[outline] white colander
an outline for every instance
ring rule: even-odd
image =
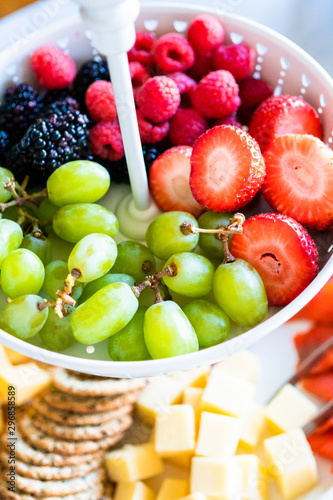
[[[185,32],[188,24],[199,13],[208,12],[220,18],[225,30],[227,43],[239,43],[242,39],[256,50],[256,75],[261,77],[275,87],[275,93],[302,95],[320,114],[325,133],[324,140],[331,148],[333,139],[333,81],[320,65],[301,49],[283,36],[259,24],[236,15],[202,7],[193,7],[169,3],[143,2],[136,29],[156,32],[157,36],[170,31]],[[318,249],[320,258],[320,272],[310,285],[297,298],[284,308],[270,308],[266,321],[249,330],[234,327],[231,339],[219,345],[195,353],[167,359],[135,362],[114,362],[109,359],[107,352],[107,340],[93,346],[78,344],[60,353],[51,352],[41,347],[41,342],[38,335],[29,341],[22,341],[5,332],[0,330],[0,342],[5,345],[32,358],[51,364],[83,372],[110,377],[133,377],[152,376],[184,369],[189,369],[218,361],[234,352],[248,347],[277,328],[299,311],[322,287],[333,273],[333,258],[331,254],[333,243],[332,232],[313,234]],[[34,49],[43,44],[57,45],[72,56],[79,64],[96,55],[96,50],[92,47],[89,35],[77,15],[56,22],[36,31],[23,43],[19,40],[0,52],[0,88],[1,94],[9,82],[27,81],[36,84],[29,68],[29,56]],[[255,206],[251,205],[251,212],[244,210],[247,216],[264,211],[272,211],[267,205]],[[118,192],[106,198],[105,204],[109,204],[109,200],[119,199],[127,192],[127,188],[118,188]],[[36,3],[35,10],[40,7]],[[5,300],[3,295],[1,302]]]

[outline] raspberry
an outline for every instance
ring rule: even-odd
[[[170,123],[170,128],[169,139],[174,146],[183,145],[192,146],[197,138],[206,131],[208,124],[206,119],[194,108],[190,109],[179,108]]]
[[[213,62],[215,70],[227,70],[233,75],[236,81],[242,80],[250,75],[254,69],[255,59],[255,51],[243,42],[238,44],[232,45],[219,46],[216,50],[213,57]]]
[[[273,94],[273,88],[266,83],[265,81],[257,79],[251,76],[249,76],[241,81],[239,84],[239,95],[241,99],[241,107],[249,108],[253,108],[257,106],[262,102]]]
[[[160,70],[165,73],[179,71],[184,71],[190,68],[194,64],[195,56],[193,49],[185,37],[177,33],[168,33],[157,40],[154,47],[154,51],[155,61]]]
[[[181,72],[175,72],[167,75],[170,78],[176,83],[181,96],[181,105],[184,107],[192,107],[190,96],[190,92],[196,85],[196,81],[186,74]]]
[[[222,43],[224,38],[224,30],[219,20],[210,15],[205,15],[197,16],[191,23],[189,27],[187,36],[189,41],[196,53],[207,53],[212,51]]]
[[[66,87],[73,82],[76,74],[76,67],[74,62],[70,56],[65,54],[58,48],[50,46],[42,46],[35,50],[31,57],[31,62],[32,68],[40,85],[44,88],[49,90],[52,89],[61,89]]]
[[[92,149],[95,155],[102,157],[103,159],[107,159],[111,161],[116,161],[121,159],[124,155],[124,148],[121,134],[120,127],[117,121],[110,122],[104,121],[99,121],[90,131],[90,138]]]
[[[154,123],[160,123],[171,118],[176,112],[180,103],[180,94],[176,83],[170,78],[166,76],[155,76],[147,80],[139,90],[137,94],[137,104],[144,116]]]
[[[156,38],[153,33],[143,32],[138,32],[136,35],[136,40],[134,45],[128,53],[128,58],[130,62],[138,62],[145,66],[154,66],[154,56],[152,52],[153,48]]]
[[[231,114],[237,110],[240,104],[240,99],[238,95],[239,91],[238,85],[230,72],[223,70],[218,70],[220,71],[211,72],[201,80],[192,92],[191,96],[193,105],[197,109],[207,118],[222,118]]]
[[[98,80],[91,84],[87,90],[85,98],[85,102],[88,110],[92,119],[96,121],[105,121],[112,122],[116,119],[117,113],[113,89],[112,83],[102,80]]]
[[[150,74],[142,64],[138,62],[130,62],[129,65],[130,74],[132,82],[133,91],[135,95],[138,90],[149,77],[150,79]]]
[[[138,123],[140,136],[142,144],[154,144],[161,141],[162,139],[166,137],[169,132],[170,126],[169,121],[167,120],[163,122],[158,124],[154,124],[145,118],[139,108],[137,114]]]
[[[194,63],[188,72],[189,75],[197,81],[201,79],[212,71],[214,70],[213,63],[213,53],[199,53],[195,55],[195,59]]]

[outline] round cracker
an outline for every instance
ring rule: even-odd
[[[67,393],[84,396],[110,396],[140,390],[146,385],[146,379],[139,378],[129,379],[121,379],[103,378],[95,380],[91,379],[86,380],[82,380],[72,375],[71,371],[59,367],[54,373],[53,382],[55,386],[60,390]]]

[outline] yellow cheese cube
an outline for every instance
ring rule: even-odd
[[[235,457],[236,462],[242,470],[243,474],[243,493],[242,500],[268,500],[268,477],[265,469],[256,455],[239,455]]]
[[[268,425],[271,430],[278,433],[284,432],[288,432],[301,427],[315,416],[318,412],[317,406],[313,403],[295,387],[290,384],[286,384],[276,395],[266,407],[264,411],[265,417]]]
[[[185,480],[170,478],[165,478],[163,481],[156,500],[176,500],[182,496],[185,496],[189,491],[189,483]]]
[[[31,358],[28,357],[5,346],[4,345],[5,354],[6,353],[8,358],[10,362],[11,363],[15,365],[18,364],[26,363],[30,361],[32,361]]]
[[[233,500],[241,498],[242,488],[242,470],[234,459],[223,460],[219,458],[195,457],[192,460],[191,475],[191,493],[201,492],[208,496],[216,497],[220,500]]]
[[[195,387],[202,388],[206,385],[207,381],[207,377],[209,376],[210,372],[210,366],[205,366],[193,370],[176,372],[171,374],[171,376],[181,383],[184,389],[187,387]]]
[[[181,400],[184,387],[178,380],[170,376],[161,376],[152,379],[141,392],[141,393],[137,402],[137,407],[138,413],[141,419],[150,424],[154,424],[156,417],[156,412],[163,409],[168,406],[174,404],[179,403]]]
[[[202,396],[201,406],[201,410],[210,412],[223,414],[236,417],[240,417],[248,412],[255,392],[255,386],[250,382],[230,374],[223,370],[217,369],[219,370],[213,370],[209,378],[205,389]]]
[[[233,456],[235,454],[241,434],[242,424],[241,419],[207,412],[202,412],[197,444],[195,450],[195,455],[210,457],[218,457],[226,459]]]
[[[117,484],[115,489],[114,500],[155,500],[156,496],[155,492],[142,482],[122,482]]]
[[[164,408],[166,409],[157,412],[155,430],[154,442],[156,451],[160,456],[165,457],[179,455],[194,452],[195,444],[195,420],[193,407],[190,405],[175,405]]]
[[[297,429],[288,433],[282,434],[269,438],[264,441],[264,448],[268,463],[268,472],[275,477],[279,488],[284,498],[290,500],[314,487],[318,481],[318,475],[316,462],[305,435],[301,429]]]
[[[152,443],[143,443],[145,444],[133,445],[126,445],[120,449],[111,451],[105,455],[105,461],[108,474],[111,481],[119,482],[130,481],[137,481],[160,474],[163,469],[163,464],[160,458],[155,451]]]
[[[240,442],[240,446],[247,450],[252,450],[257,446],[264,431],[266,426],[263,407],[257,404],[253,403],[249,412],[243,419],[243,425],[241,433]]]
[[[165,460],[169,463],[178,467],[180,467],[184,469],[189,469],[191,465],[191,461],[194,454],[194,452],[189,452],[187,453],[181,453],[183,454],[167,457],[165,457]]]
[[[233,354],[227,358],[214,365],[213,370],[221,369],[233,375],[244,379],[252,383],[256,383],[259,377],[260,373],[260,358],[255,354],[247,350],[243,350]]]
[[[197,493],[193,493],[185,497],[180,498],[177,500],[208,500],[208,498],[205,494],[198,492]]]
[[[8,399],[8,391],[10,387],[15,387],[15,405],[21,405],[27,402],[35,395],[46,387],[51,383],[51,377],[46,371],[40,368],[34,363],[34,362],[23,364],[22,365],[12,366],[0,370],[0,399],[4,401]]]

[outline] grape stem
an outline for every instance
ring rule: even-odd
[[[73,269],[67,277],[65,281],[63,290],[59,290],[55,293],[58,295],[58,298],[52,301],[45,301],[37,303],[37,308],[41,311],[48,307],[52,307],[55,313],[61,318],[62,318],[68,314],[68,311],[66,305],[69,305],[74,307],[76,302],[71,296],[76,279],[80,278],[81,272],[77,269]]]
[[[245,216],[240,213],[235,213],[229,220],[229,224],[226,226],[221,226],[215,229],[208,229],[197,227],[195,225],[185,222],[180,225],[180,229],[183,234],[186,235],[199,233],[210,234],[226,235],[235,234],[240,234],[244,231],[242,226],[245,220]]]
[[[12,206],[16,206],[21,207],[26,201],[30,201],[34,203],[36,199],[37,200],[41,198],[45,198],[47,195],[47,188],[45,188],[39,192],[33,193],[29,195],[25,190],[29,180],[29,176],[27,175],[20,186],[13,178],[8,181],[5,185],[5,189],[11,193],[13,198],[12,200],[5,203],[0,203],[0,211],[4,212],[3,211],[8,208]]]
[[[161,271],[150,276],[146,276],[145,280],[139,284],[132,287],[131,288],[135,296],[138,298],[143,290],[149,286],[151,287],[155,294],[155,303],[163,301],[159,288],[161,279],[165,276],[175,276],[177,272],[175,266],[168,265]],[[150,261],[145,261],[148,262]]]

